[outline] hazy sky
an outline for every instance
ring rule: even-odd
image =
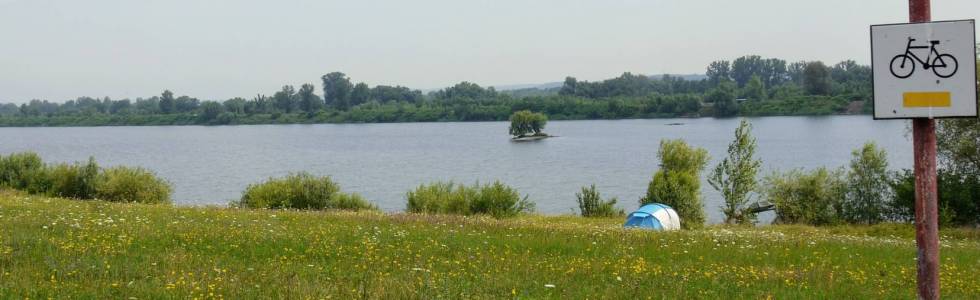
[[[906,22],[907,0],[654,0],[620,1],[537,0],[439,1],[415,0],[279,1],[215,0],[0,0],[0,102],[21,102],[34,98],[61,102],[78,96],[149,97],[167,89],[204,99],[225,99],[236,96],[251,97],[258,93],[271,94],[285,84],[318,83],[320,74],[338,70],[347,73],[354,81],[427,89],[444,87],[464,80],[486,85],[554,82],[570,75],[586,80],[606,79],[627,71],[646,74],[673,73],[703,73],[708,62],[751,54],[783,58],[791,61],[820,59],[833,64],[845,58],[869,63],[869,28],[870,24]],[[933,20],[977,18],[980,8],[979,0],[933,0]]]

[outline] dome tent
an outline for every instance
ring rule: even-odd
[[[636,211],[629,214],[623,227],[631,227],[656,230],[675,230],[680,229],[680,219],[675,210],[667,205],[656,203],[651,203],[641,207]]]

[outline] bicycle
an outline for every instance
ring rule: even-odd
[[[891,74],[896,77],[904,79],[909,77],[915,72],[915,61],[921,63],[924,69],[928,70],[931,68],[935,75],[942,78],[948,78],[953,76],[958,70],[958,62],[952,55],[939,53],[936,49],[936,45],[941,43],[937,40],[930,40],[930,46],[913,46],[912,44],[916,39],[909,37],[908,43],[904,54],[897,55],[891,60],[890,67]],[[915,49],[925,49],[930,48],[929,56],[924,60],[921,59],[910,50]],[[901,63],[897,65],[896,64],[900,59]],[[909,60],[913,60],[912,62],[907,64]],[[932,57],[932,63],[929,62]],[[951,64],[946,63],[951,61]],[[952,71],[947,73],[951,69]]]

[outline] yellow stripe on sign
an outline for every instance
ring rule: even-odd
[[[951,107],[951,92],[907,92],[903,94],[904,99],[903,106],[908,108],[925,107]]]

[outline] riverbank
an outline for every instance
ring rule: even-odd
[[[219,114],[207,114],[200,108],[184,112],[164,114],[157,112],[128,112],[109,113],[94,111],[78,112],[74,111],[42,114],[0,113],[0,127],[76,127],[99,126],[172,126],[195,125],[256,125],[279,124],[333,124],[500,121],[507,120],[512,112],[530,108],[539,108],[551,120],[603,120],[687,118],[711,117],[715,115],[708,105],[694,104],[695,109],[686,110],[660,108],[662,101],[655,98],[599,99],[573,98],[524,98],[500,102],[487,102],[472,106],[462,105],[391,103],[380,105],[362,105],[347,110],[327,109],[310,112],[240,112],[224,111]],[[740,103],[739,110],[734,116],[754,117],[763,116],[813,116],[846,115],[858,113],[870,113],[870,110],[852,111],[848,108],[853,102],[844,97],[808,96],[787,98],[780,100],[752,101]]]
[[[0,190],[0,294],[18,297],[125,298],[348,298],[582,298],[599,296],[609,298],[908,298],[914,295],[915,251],[912,226],[893,225],[817,228],[802,226],[767,226],[759,228],[710,228],[705,230],[662,233],[620,229],[621,219],[591,219],[569,216],[524,216],[511,219],[374,213],[273,211],[121,204],[40,197]],[[943,230],[941,268],[943,295],[952,298],[974,298],[980,294],[980,283],[973,278],[980,267],[980,230]]]

